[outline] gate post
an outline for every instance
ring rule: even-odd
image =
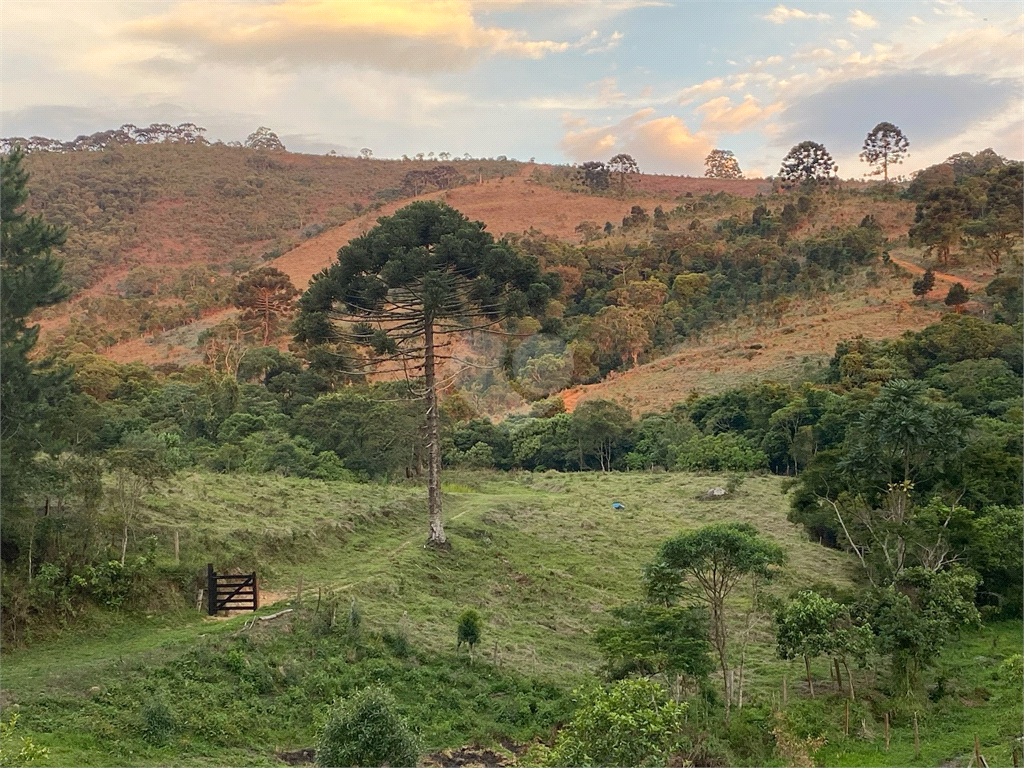
[[[212,563],[208,563],[207,571],[208,614],[212,616],[217,614],[217,587],[216,574]]]

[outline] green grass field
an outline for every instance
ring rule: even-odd
[[[189,474],[150,498],[150,516],[138,534],[157,534],[162,555],[170,559],[173,530],[180,530],[181,560],[201,571],[211,561],[220,569],[258,570],[263,591],[262,616],[292,606],[300,576],[304,585],[301,610],[247,630],[248,614],[213,620],[182,604],[144,616],[93,612],[76,631],[23,649],[5,649],[2,673],[3,705],[21,713],[18,731],[50,749],[48,765],[275,765],[274,750],[309,747],[332,699],[377,679],[391,684],[405,712],[420,728],[424,752],[468,743],[550,736],[550,726],[564,718],[570,689],[593,678],[601,658],[589,638],[609,608],[640,597],[640,570],[667,536],[717,521],[744,520],[784,547],[790,560],[769,591],[781,597],[816,582],[853,587],[854,561],[843,553],[823,548],[786,520],[787,502],[780,477],[749,477],[732,498],[706,502],[700,495],[726,478],[677,474],[505,474],[481,473],[446,474],[445,517],[451,552],[425,550],[426,506],[423,486],[354,485],[269,477]],[[825,765],[966,765],[977,732],[989,765],[1009,764],[1009,746],[999,741],[995,723],[1004,714],[985,695],[1000,660],[1021,650],[1021,625],[1013,622],[986,627],[951,650],[935,672],[953,693],[920,717],[922,756],[915,760],[910,721],[894,719],[890,752],[883,752],[878,712],[887,704],[871,692],[877,671],[853,671],[865,698],[856,703],[850,737],[842,733],[844,703],[823,660],[813,666],[819,698],[807,702],[802,663],[778,661],[768,625],[754,630],[747,648],[744,705],[748,718],[766,717],[781,704],[782,677],[787,677],[790,707],[827,738],[816,758]],[[486,626],[473,663],[454,652],[457,615],[468,606],[479,610]],[[357,639],[346,628],[353,606],[361,618]]]

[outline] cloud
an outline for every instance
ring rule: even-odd
[[[941,16],[945,16],[957,18],[971,18],[975,15],[959,3],[951,0],[937,0],[938,4],[932,8],[934,14]]]
[[[926,159],[943,150],[924,151],[954,137],[970,137],[977,150],[991,145],[997,152],[1012,153],[1015,148],[997,143],[1006,135],[1005,126],[1011,122],[1007,115],[1019,120],[1021,114],[1019,82],[1011,79],[994,80],[980,75],[946,75],[913,71],[891,73],[834,83],[815,93],[793,100],[778,117],[782,130],[774,144],[781,149],[808,138],[825,144],[848,176],[864,166],[856,158],[868,130],[881,121],[893,122],[909,137],[913,160],[908,169],[940,161],[947,155],[967,147],[956,148],[935,159]]]
[[[725,86],[725,80],[719,76],[705,81],[701,83],[684,89],[679,94],[678,99],[679,105],[686,105],[701,97],[720,91]]]
[[[912,16],[908,18],[910,22],[916,25],[921,25],[925,23],[920,17],[916,16]]]
[[[811,50],[797,52],[793,57],[794,60],[825,60],[833,58],[835,54],[831,49],[825,48],[816,48]]]
[[[913,62],[915,66],[949,74],[984,73],[992,77],[1021,77],[1022,22],[1020,18],[1009,31],[990,26],[953,32],[938,44],[916,56]]]
[[[847,19],[850,24],[861,29],[869,29],[877,27],[878,23],[876,19],[868,14],[856,8]]]
[[[562,122],[570,129],[563,136],[560,146],[567,156],[576,161],[603,159],[619,152],[629,152],[646,172],[679,173],[700,174],[704,159],[714,145],[710,136],[702,132],[692,133],[682,119],[675,115],[656,117],[654,109],[646,108],[633,113],[617,123],[604,126],[590,126],[585,122],[569,117]]]
[[[826,20],[830,18],[829,14],[823,13],[813,14],[794,8],[789,8],[783,5],[778,5],[773,9],[771,13],[762,18],[776,24],[782,24],[792,20]]]
[[[531,39],[516,29],[480,26],[473,15],[473,7],[465,0],[439,0],[429,3],[412,0],[285,0],[265,3],[255,3],[228,0],[216,3],[179,2],[163,15],[137,20],[128,26],[135,39],[159,42],[201,60],[248,65],[272,62],[296,65],[360,64],[388,70],[430,72],[465,69],[487,55],[536,59],[587,45],[595,39],[590,34],[575,42]],[[607,42],[618,42],[614,35]]]
[[[585,55],[607,52],[612,50],[618,47],[624,35],[618,31],[614,31],[601,45],[589,48],[583,51]]]
[[[649,121],[640,125],[632,136],[626,141],[626,147],[642,166],[665,172],[698,175],[702,173],[704,160],[714,146],[710,138],[702,134],[692,134],[682,120],[676,116],[669,116]]]
[[[779,111],[782,106],[780,102],[763,108],[757,99],[748,94],[741,103],[734,106],[730,98],[726,96],[721,96],[707,102],[696,108],[695,112],[703,117],[702,130],[726,133],[735,133],[741,131]]]

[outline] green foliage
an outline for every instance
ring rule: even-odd
[[[14,768],[34,765],[45,760],[48,756],[47,748],[36,745],[31,739],[24,737],[16,737],[15,733],[20,714],[16,713],[10,716],[7,721],[0,721],[0,764]],[[19,745],[15,746],[15,738],[19,738]]]
[[[481,638],[482,626],[481,618],[476,610],[471,608],[463,611],[459,617],[457,629],[457,649],[464,643],[468,645],[470,652],[472,652],[474,646],[478,644]]]
[[[598,628],[593,638],[604,656],[603,670],[608,677],[614,680],[634,674],[646,676],[661,674],[673,676],[684,675],[699,681],[714,668],[710,658],[711,645],[708,641],[709,623],[707,612],[699,608],[668,607],[644,603],[635,603],[611,609],[611,622]]]
[[[889,656],[891,665],[891,684],[896,695],[912,694],[919,684],[921,670],[934,664],[943,646],[963,630],[979,624],[980,616],[973,602],[977,579],[971,572],[956,567],[937,573],[920,568],[906,569],[893,585],[872,591],[865,596],[858,608],[859,613],[872,628],[876,638],[876,649],[880,654]]]
[[[549,766],[645,766],[668,765],[674,754],[686,746],[686,706],[666,699],[663,689],[652,681],[640,679],[616,682],[609,690],[593,689],[589,691],[579,690],[574,695],[581,701],[570,722],[559,733],[554,746],[542,764]]]
[[[962,283],[957,282],[951,286],[944,300],[945,305],[954,307],[959,312],[962,305],[970,301],[970,294]]]
[[[317,766],[416,765],[418,761],[418,743],[408,724],[397,712],[397,704],[389,690],[382,686],[374,686],[357,692],[334,707],[320,733],[316,753]]]
[[[671,468],[687,471],[754,471],[767,468],[768,458],[764,452],[755,448],[742,436],[731,434],[697,436],[671,450]]]
[[[872,174],[883,176],[883,181],[888,182],[888,170],[890,165],[899,165],[907,154],[909,146],[909,140],[897,126],[888,122],[880,122],[867,134],[860,157],[861,160],[876,167]]]
[[[140,711],[142,736],[147,742],[158,745],[166,743],[178,729],[177,717],[162,694],[158,694],[149,698],[142,706]]]
[[[788,184],[812,184],[833,178],[838,169],[831,156],[823,145],[812,141],[805,141],[792,147],[784,159],[778,175],[781,180]]]
[[[29,194],[27,172],[22,168],[23,154],[17,150],[0,159],[0,324],[4,329],[0,344],[0,461],[4,468],[4,480],[0,489],[0,502],[10,515],[6,529],[10,531],[10,521],[17,514],[32,483],[32,459],[44,444],[44,434],[40,428],[48,399],[57,397],[63,377],[53,370],[51,361],[32,361],[30,356],[38,341],[39,325],[28,325],[29,315],[37,308],[54,304],[66,297],[67,291],[62,282],[62,264],[50,252],[65,241],[65,232],[39,217],[29,217],[25,209]]]

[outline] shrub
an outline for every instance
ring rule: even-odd
[[[684,733],[686,705],[667,700],[663,688],[649,679],[622,680],[607,691],[598,689],[582,695],[580,705],[569,724],[560,731],[554,747],[543,759],[547,766],[594,766],[611,765],[628,766],[671,765],[670,758],[685,747],[686,741]]]
[[[481,633],[481,620],[479,615],[475,609],[466,609],[459,617],[457,636],[457,649],[464,643],[468,644],[470,651],[479,642]]]
[[[418,749],[415,737],[404,719],[397,714],[395,701],[391,693],[381,685],[361,690],[341,702],[331,713],[320,734],[316,755],[317,766],[368,766],[373,765],[412,766],[418,763]]]
[[[173,735],[177,727],[175,713],[161,696],[154,696],[145,703],[141,710],[142,725],[141,729],[143,737],[152,744],[163,744]]]
[[[673,455],[673,468],[688,471],[728,471],[737,472],[752,471],[767,468],[768,458],[764,451],[755,448],[742,436],[726,433],[725,434],[700,436],[670,450]]]

